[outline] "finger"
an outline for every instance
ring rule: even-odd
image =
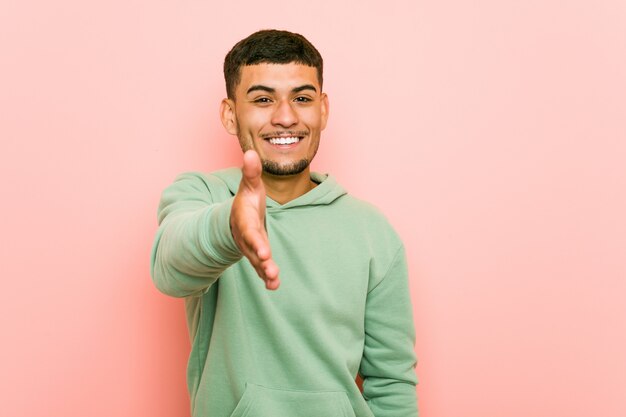
[[[278,276],[278,268],[272,260],[268,260],[263,263],[260,263],[256,265],[252,264],[258,276],[264,281],[265,285],[268,290],[275,290],[279,287],[280,283]]]
[[[261,179],[262,167],[260,159],[257,153],[253,150],[249,150],[244,153],[243,160],[243,165],[242,172],[243,174],[242,181],[248,185],[253,188],[257,188],[261,183]]]
[[[274,280],[278,280],[279,276],[279,269],[275,262],[271,258],[267,260],[262,262],[261,263],[261,267],[264,273],[265,277],[265,279],[270,281]]]
[[[257,230],[253,229],[248,229],[242,236],[245,249],[253,255],[255,259],[259,262],[265,261],[271,258],[271,251],[269,243],[265,234]]]
[[[276,280],[266,280],[265,283],[266,289],[271,290],[276,290],[278,289],[280,285],[280,280],[278,279],[274,279]]]
[[[271,252],[268,245],[266,235],[257,233],[255,234],[253,230],[252,233],[248,232],[246,236],[242,236],[242,240],[240,245],[243,255],[247,258],[251,265],[256,271],[258,276],[263,280],[276,278],[278,274],[278,269],[275,264],[271,259]]]
[[[261,268],[265,276],[264,278],[266,289],[271,290],[277,290],[280,284],[279,273],[279,268],[271,258],[261,264]]]

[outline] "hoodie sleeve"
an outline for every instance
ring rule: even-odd
[[[412,310],[409,293],[407,267],[403,248],[401,245],[384,277],[369,293],[366,302],[365,325],[365,345],[360,370],[363,381],[363,395],[375,417],[418,417],[415,387],[417,383],[415,372],[416,360],[414,350],[415,334],[412,316]]]
[[[151,264],[151,274],[156,287],[162,292],[171,296],[180,297],[200,294],[211,286],[228,267],[243,257],[232,236],[230,229],[230,214],[233,198],[226,185],[197,174],[190,173],[179,176],[174,183],[163,192],[158,211],[158,219],[159,225],[152,251]]]

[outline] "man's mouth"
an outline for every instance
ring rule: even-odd
[[[300,141],[300,137],[276,137],[274,138],[270,138],[268,139],[271,144],[276,145],[290,145],[296,143]]]
[[[286,146],[295,144],[299,142],[305,138],[308,133],[304,131],[301,132],[297,131],[292,131],[288,132],[278,132],[266,134],[261,136],[264,140],[268,141],[271,145],[282,145]]]

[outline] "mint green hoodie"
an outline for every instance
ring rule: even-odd
[[[382,215],[370,205],[348,195],[332,177],[313,173],[310,178],[320,185],[304,195],[283,205],[267,198],[266,226],[274,259],[280,269],[281,285],[277,291],[268,291],[232,238],[229,225],[230,208],[241,178],[241,170],[233,168],[207,175],[196,173],[183,174],[164,191],[158,213],[159,226],[152,254],[152,274],[155,284],[162,292],[177,297],[185,297],[188,324],[192,345],[188,366],[188,383],[193,417],[416,417],[414,333],[404,251],[401,241]],[[358,372],[363,378],[363,394],[354,381]]]

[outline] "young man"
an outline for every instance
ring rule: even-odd
[[[237,137],[244,153],[242,169],[233,168],[208,174],[190,173],[181,175],[164,191],[158,213],[159,227],[152,255],[152,276],[157,287],[166,294],[185,298],[192,348],[188,366],[188,384],[194,417],[372,417],[416,417],[414,333],[403,244],[382,215],[373,207],[348,195],[332,176],[310,172],[309,164],[318,150],[321,131],[325,128],[329,109],[328,98],[322,91],[322,57],[303,36],[285,31],[266,30],[255,33],[236,44],[226,57],[224,67],[228,97],[221,104],[221,119],[227,131]],[[354,380],[359,373],[363,380],[362,394]]]

